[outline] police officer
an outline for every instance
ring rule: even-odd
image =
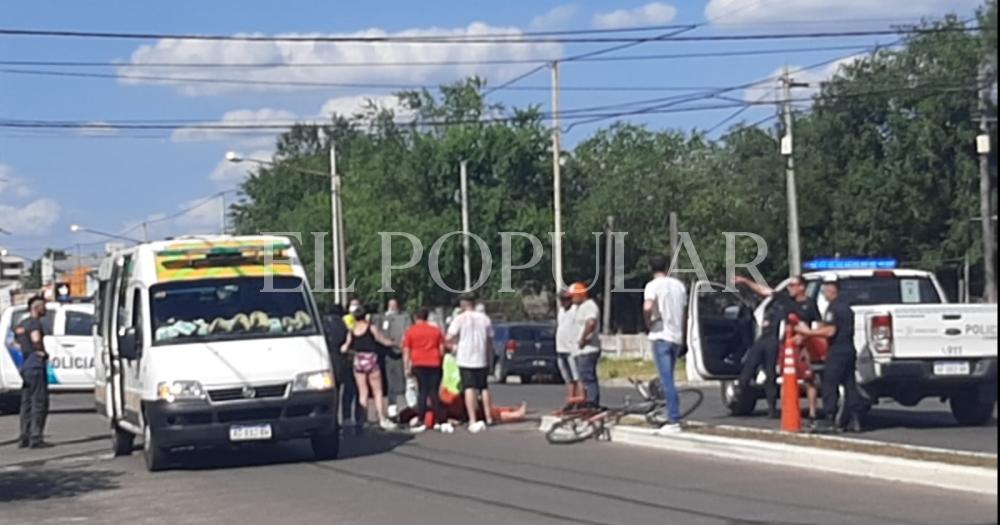
[[[765,373],[765,382],[763,386],[768,404],[768,417],[775,418],[779,416],[777,405],[777,357],[782,336],[781,328],[790,314],[796,314],[800,320],[800,325],[809,325],[821,318],[815,302],[807,295],[806,282],[799,276],[790,277],[786,289],[779,291],[738,275],[734,282],[747,286],[762,297],[770,297],[771,301],[765,313],[759,337],[747,351],[737,384],[737,395],[742,395],[757,375],[757,371],[762,365]]]
[[[840,296],[839,282],[833,280],[823,283],[823,293],[829,304],[824,316],[822,325],[816,330],[802,325],[796,327],[797,333],[806,336],[821,336],[829,339],[829,350],[822,375],[821,385],[824,419],[818,429],[823,430],[843,429],[854,432],[861,432],[860,416],[857,409],[857,389],[855,376],[856,362],[856,350],[854,344],[854,314],[848,302]],[[839,389],[842,385],[845,389],[844,412],[842,421],[837,421]]]
[[[22,383],[20,414],[20,427],[19,448],[47,448],[52,446],[43,440],[44,430],[49,404],[47,365],[48,355],[44,347],[44,332],[41,320],[46,314],[46,304],[44,298],[37,296],[31,298],[28,303],[28,316],[20,322],[15,331],[17,342],[23,357],[21,369]]]

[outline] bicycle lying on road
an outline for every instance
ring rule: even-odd
[[[600,440],[610,440],[610,428],[618,424],[626,416],[642,416],[648,424],[659,426],[666,423],[666,404],[657,380],[645,383],[632,378],[628,378],[643,401],[632,403],[630,396],[626,396],[624,406],[612,408],[600,407],[586,407],[564,412],[560,420],[554,424],[546,433],[546,439],[551,444],[574,444],[593,438]],[[688,388],[679,390],[680,395],[693,394],[696,400],[690,407],[682,411],[682,418],[687,417],[699,407],[704,397],[700,390]]]

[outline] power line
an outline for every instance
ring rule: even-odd
[[[861,37],[868,36],[903,35],[977,31],[980,27],[916,27],[911,26],[872,30],[792,32],[704,35],[700,36],[642,37],[542,37],[521,34],[496,34],[492,36],[467,35],[403,36],[274,36],[252,35],[208,35],[152,33],[106,32],[0,28],[0,36],[68,37],[73,38],[122,39],[137,40],[181,40],[204,41],[330,43],[382,44],[409,43],[460,45],[475,44],[602,43],[637,44],[648,42],[684,42],[770,40]]]
[[[545,64],[557,61],[564,61],[563,57],[523,59],[444,60],[432,61],[401,61],[381,62],[377,61],[353,62],[136,62],[90,61],[26,60],[0,60],[0,66],[18,67],[117,68],[153,68],[198,69],[202,68],[221,69],[240,69],[315,68],[320,69],[333,68],[412,67],[479,65]],[[837,45],[788,48],[769,48],[765,49],[656,54],[626,55],[608,57],[598,56],[575,60],[582,63],[594,63],[667,60],[705,58],[723,58],[745,56],[777,55],[832,51],[862,50],[869,49],[870,45]],[[549,89],[548,87],[538,86],[530,89]]]
[[[590,119],[602,120],[629,115],[673,113],[674,112],[745,108],[764,105],[774,105],[775,101],[754,100],[750,101],[724,96],[724,93],[771,81],[771,78],[718,89],[715,93],[692,96],[660,98],[613,105],[595,106],[572,109],[559,113],[567,119],[583,119],[576,124],[588,123]],[[32,129],[155,130],[174,130],[181,129],[244,132],[250,130],[263,130],[281,131],[296,126],[322,126],[326,123],[262,121],[250,123],[238,123],[166,120],[95,121],[19,120],[0,120],[0,128]],[[910,86],[892,86],[833,94],[819,97],[800,97],[789,100],[795,102],[808,102],[825,99],[837,99],[897,93],[904,91],[924,91],[931,93],[969,92],[978,89],[978,85],[954,85],[927,84]],[[397,125],[442,126],[478,123],[482,124],[518,121],[518,116],[448,121],[429,121],[421,120],[397,121]],[[679,107],[683,104],[716,98],[722,104]],[[617,112],[612,110],[625,106],[641,106],[633,110]],[[543,120],[551,119],[551,114],[541,112],[536,115]],[[647,105],[655,101],[662,102],[669,98],[669,102]]]
[[[401,90],[414,89],[434,89],[440,86],[425,84],[323,82],[319,81],[277,81],[231,78],[141,75],[106,73],[97,73],[72,71],[35,70],[0,68],[0,74],[99,79],[121,79],[168,83],[196,83],[250,85],[263,85],[283,87],[350,88]],[[716,88],[708,86],[583,86],[562,86],[561,91],[588,92],[650,92],[673,91],[696,91]],[[551,91],[549,86],[509,86],[493,88],[523,91]]]

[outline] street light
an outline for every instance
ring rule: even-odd
[[[136,239],[120,235],[105,232],[85,227],[78,224],[71,224],[69,228],[71,232],[76,233],[84,232],[108,238],[122,240],[138,244],[143,242]]]
[[[329,177],[331,182],[331,219],[334,292],[339,304],[346,305],[347,297],[346,287],[347,281],[346,258],[342,255],[346,253],[341,196],[341,176],[337,173],[335,148],[331,145],[329,154],[330,173],[291,166],[285,166],[293,171],[305,174]],[[225,158],[228,162],[235,163],[248,162],[263,166],[275,167],[276,165],[273,161],[243,157],[235,151],[230,151],[225,154]]]

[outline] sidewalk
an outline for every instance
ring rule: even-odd
[[[802,434],[735,426],[717,426],[695,423],[680,433],[660,436],[648,425],[633,419],[625,419],[623,423],[610,428],[610,441],[659,450],[708,456],[728,460],[769,464],[778,466],[922,485],[945,489],[993,495],[997,495],[997,455],[889,443],[836,435]],[[538,430],[545,432],[560,418],[545,415]]]

